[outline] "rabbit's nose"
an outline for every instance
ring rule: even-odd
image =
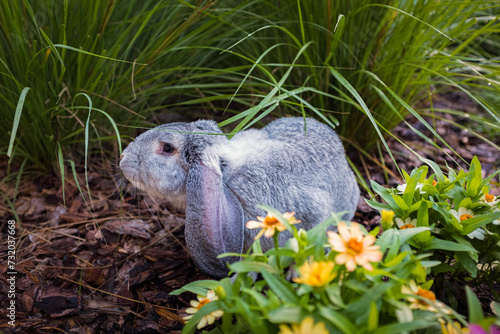
[[[125,156],[125,154],[121,154],[120,159],[121,162]]]

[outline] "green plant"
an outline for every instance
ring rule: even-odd
[[[332,2],[287,0],[283,1],[247,1],[248,6],[237,14],[254,23],[252,29],[241,33],[242,39],[228,49],[254,65],[237,92],[239,96],[248,90],[264,98],[259,106],[237,115],[222,123],[238,122],[241,129],[269,113],[302,114],[318,117],[339,127],[338,132],[356,146],[368,148],[411,114],[423,123],[438,141],[444,141],[419,114],[440,118],[439,112],[449,111],[433,109],[432,96],[449,88],[462,91],[475,101],[498,123],[500,119],[494,107],[498,100],[499,64],[485,48],[489,43],[498,41],[497,31],[500,23],[493,15],[486,16],[485,12],[498,10],[498,5],[483,1],[460,1],[451,3],[443,1],[381,1],[377,0]],[[496,96],[496,101],[482,99],[485,95]],[[430,101],[430,108],[423,105],[424,101]],[[498,133],[498,124],[494,128]]]
[[[474,156],[468,172],[461,170],[457,173],[450,168],[447,178],[434,163],[430,165],[436,173],[428,176],[428,165],[414,170],[409,176],[404,170],[405,183],[394,189],[387,189],[372,181],[372,188],[385,203],[379,203],[372,200],[366,200],[369,205],[379,210],[388,210],[395,213],[397,226],[389,215],[383,222],[386,228],[424,228],[428,230],[413,237],[403,249],[411,253],[433,253],[430,259],[442,262],[431,269],[431,273],[439,284],[452,289],[449,281],[462,280],[463,273],[467,273],[469,277],[464,280],[476,286],[485,281],[491,289],[495,300],[500,301],[500,297],[491,284],[500,278],[498,264],[500,260],[500,199],[490,194],[490,182],[499,171],[483,179],[480,161]],[[457,304],[452,294],[449,295],[453,306]]]
[[[223,18],[239,8],[222,12],[214,11],[213,3],[201,0],[193,4],[180,0],[176,2],[94,1],[17,1],[1,0],[0,5],[0,100],[3,104],[0,144],[1,155],[9,157],[9,161],[18,164],[27,158],[27,167],[45,170],[51,167],[60,167],[67,158],[77,159],[103,149],[102,141],[116,142],[120,125],[122,133],[133,134],[134,127],[147,125],[146,118],[155,110],[164,108],[177,99],[200,98],[201,81],[209,83],[204,87],[208,90],[224,77],[224,73],[202,67],[212,67],[217,50],[207,48],[202,51],[194,46],[217,47],[230,32],[220,28],[228,24]],[[113,156],[119,156],[117,145]]]
[[[217,281],[200,281],[191,283],[171,293],[176,294],[188,291],[198,294],[198,298],[187,311],[193,315],[182,332],[189,333],[213,321],[222,314],[220,325],[213,333],[245,332],[276,333],[278,328],[284,333],[289,326],[317,326],[318,333],[398,333],[440,326],[438,319],[445,319],[450,323],[453,311],[435,299],[430,289],[432,281],[426,281],[426,269],[440,262],[427,260],[428,254],[414,255],[400,249],[408,240],[430,228],[402,230],[390,229],[384,232],[373,246],[378,229],[369,234],[356,223],[351,223],[349,227],[338,219],[336,215],[308,231],[297,230],[301,225],[290,225],[292,221],[269,207],[262,207],[269,212],[268,217],[278,219],[293,235],[284,248],[277,247],[263,254],[257,239],[250,253],[241,255],[244,259],[229,266],[232,272],[237,274],[232,283],[230,277]],[[332,225],[338,225],[340,234],[325,231]],[[254,280],[247,273],[258,273],[263,277]],[[453,314],[464,326],[465,322],[461,316]],[[285,278],[294,277],[292,283]],[[225,254],[221,256],[233,256],[236,254]],[[380,261],[384,252],[384,259]]]

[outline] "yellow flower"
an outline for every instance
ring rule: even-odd
[[[424,299],[409,296],[405,298],[410,302],[411,302],[410,309],[418,309],[430,311],[435,312],[439,312],[447,314],[451,314],[452,312],[445,304],[437,300],[434,293],[431,291],[424,289],[417,285],[415,281],[410,281],[408,286],[402,286],[401,293],[415,295],[424,298]]]
[[[389,228],[393,225],[393,220],[395,213],[391,210],[381,210],[381,224],[383,229],[385,230]]]
[[[315,324],[313,318],[307,315],[300,324],[292,324],[291,327],[284,325],[279,326],[280,330],[279,334],[327,334],[329,333],[323,323],[319,323]]]
[[[355,223],[351,224],[350,228],[343,222],[338,223],[338,230],[339,234],[328,230],[328,241],[332,246],[332,250],[338,252],[335,258],[336,263],[340,265],[345,264],[348,271],[354,271],[357,265],[362,265],[367,271],[372,271],[373,267],[369,262],[377,262],[381,261],[383,255],[378,245],[373,245],[375,242],[375,237],[369,235],[364,237],[360,229],[359,224]]]
[[[325,286],[335,278],[336,274],[333,270],[335,263],[331,261],[314,261],[312,262],[306,262],[301,266],[299,268],[300,277],[297,277],[292,280],[298,283],[302,283],[314,287],[318,287]]]
[[[196,312],[208,303],[213,301],[218,300],[218,297],[213,290],[209,290],[206,297],[197,294],[198,301],[192,299],[190,303],[192,307],[185,310],[185,312],[191,314],[182,319],[187,320],[191,319]],[[223,315],[223,310],[217,310],[213,312],[202,317],[198,324],[197,323],[197,328],[200,329],[206,326],[214,323],[215,319]]]
[[[286,230],[286,226],[282,223],[269,212],[268,212],[266,217],[257,217],[258,221],[248,221],[245,226],[250,229],[262,228],[260,232],[255,236],[255,240],[259,239],[263,233],[265,237],[272,237],[275,233],[276,230],[281,232]],[[300,223],[300,220],[296,220],[294,216],[296,214],[293,212],[283,213],[284,218],[288,220],[289,224],[295,224]]]
[[[466,334],[470,333],[469,329],[467,328],[462,328],[461,326],[458,322],[454,321],[453,324],[449,322],[445,324],[445,322],[440,320],[441,326],[441,330],[443,334]]]

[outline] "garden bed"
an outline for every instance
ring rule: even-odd
[[[15,206],[23,227],[16,229],[16,301],[15,328],[8,324],[8,289],[6,261],[0,262],[0,330],[16,333],[53,333],[57,329],[69,333],[179,333],[183,327],[181,317],[187,315],[184,310],[194,296],[190,293],[171,297],[170,292],[190,282],[209,278],[199,272],[190,259],[185,246],[183,231],[183,214],[170,211],[164,203],[156,203],[125,185],[120,198],[115,166],[92,163],[88,177],[92,197],[82,196],[72,177],[68,178],[63,189],[59,177],[49,174],[38,176],[20,183],[17,192],[11,183],[9,189],[2,189],[11,199],[16,196]],[[500,168],[497,150],[479,140],[468,132],[437,119],[436,130],[467,161],[478,155],[486,175]],[[401,124],[392,132],[423,156],[443,166],[446,162],[452,167],[457,167],[447,154],[449,149],[437,150]],[[388,155],[384,154],[385,169],[367,158],[362,161],[357,157],[353,157],[366,179],[393,186],[402,182]],[[390,138],[388,143],[396,158],[399,167],[408,171],[422,164],[402,144]],[[361,198],[354,220],[371,229],[378,225],[380,218],[379,212],[369,207]],[[484,309],[489,310],[492,296],[488,286],[483,285],[475,292],[481,300]],[[461,95],[449,95],[441,103],[473,109],[464,102]],[[7,203],[2,200],[0,208],[2,223],[14,218]],[[7,251],[7,242],[1,242],[0,253],[3,259]],[[85,185],[84,173],[78,174],[80,185]],[[2,235],[6,235],[7,224],[2,224]],[[424,132],[422,124],[417,122],[413,125]],[[500,195],[499,188],[492,188],[492,194]],[[498,281],[494,288],[500,292]]]

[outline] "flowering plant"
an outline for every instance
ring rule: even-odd
[[[413,254],[400,249],[423,228],[402,230],[391,229],[384,231],[377,240],[378,229],[369,233],[359,224],[339,221],[340,212],[309,231],[299,230],[300,226],[291,214],[284,215],[268,207],[261,207],[268,211],[268,216],[258,220],[262,222],[268,217],[277,219],[281,224],[274,222],[273,226],[285,226],[293,235],[284,247],[277,247],[264,253],[260,246],[260,238],[255,241],[251,252],[242,255],[243,259],[230,265],[233,276],[217,281],[200,281],[191,283],[171,293],[177,294],[187,291],[203,296],[213,290],[217,298],[198,309],[186,325],[182,333],[192,333],[202,324],[208,324],[209,316],[218,311],[217,329],[213,333],[248,332],[271,333],[360,333],[393,333],[410,332],[427,328],[441,329],[440,320],[450,324],[457,320],[465,326],[465,320],[437,299],[430,289],[433,282],[426,279],[426,268],[438,264],[434,261],[428,261],[428,254]],[[281,231],[267,232],[268,224],[260,226],[274,239]],[[247,227],[252,228],[256,223],[250,223]],[[332,226],[337,226],[337,232],[333,231]],[[187,308],[189,313],[195,310]]]
[[[467,173],[462,169],[458,173],[450,169],[447,178],[435,163],[427,161],[435,173],[427,177],[429,166],[423,166],[412,171],[410,175],[403,171],[405,183],[394,189],[387,189],[372,181],[372,187],[385,203],[379,203],[372,200],[366,200],[369,205],[381,211],[381,224],[384,229],[410,229],[418,231],[402,248],[412,254],[431,253],[430,260],[437,260],[439,264],[431,268],[431,272],[437,284],[445,289],[450,288],[454,279],[463,279],[465,273],[469,278],[461,281],[462,285],[466,282],[474,284],[485,282],[490,284],[500,279],[500,271],[495,269],[500,259],[500,198],[490,194],[490,182],[498,172],[483,179],[481,164],[475,156]],[[450,304],[457,304],[454,296],[450,293]]]

